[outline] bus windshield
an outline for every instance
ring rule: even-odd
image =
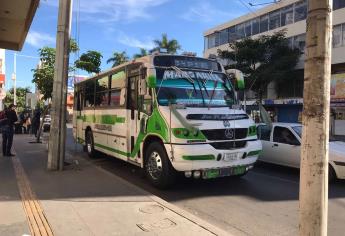
[[[156,68],[157,82],[157,86],[156,88],[158,103],[164,106],[171,104],[181,104],[190,107],[225,107],[232,106],[235,102],[235,96],[233,88],[230,81],[227,78],[225,74],[217,72],[209,71],[187,70],[178,70],[175,68],[170,68],[164,69]]]

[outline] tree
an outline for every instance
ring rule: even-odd
[[[289,78],[289,74],[293,71],[299,59],[301,52],[298,48],[293,48],[289,47],[288,39],[285,37],[286,33],[285,31],[280,31],[270,36],[265,35],[255,39],[251,38],[246,38],[240,41],[236,41],[229,44],[231,50],[218,50],[219,56],[224,59],[228,59],[229,63],[226,67],[227,69],[234,68],[240,70],[244,73],[246,82],[246,89],[251,89],[255,91],[260,102],[262,101],[263,94],[266,90],[269,83],[273,81],[282,81]]]
[[[175,54],[179,49],[180,51],[181,47],[176,39],[169,40],[166,33],[165,32],[162,36],[161,40],[156,39],[156,40],[153,41],[156,47],[151,51],[162,49],[166,49],[168,53]]]
[[[75,60],[75,66],[80,69],[87,71],[89,73],[98,73],[102,70],[100,68],[101,62],[101,58],[103,57],[101,53],[97,51],[90,51],[90,50],[85,53],[84,52],[76,62]]]
[[[44,100],[51,98],[52,94],[53,86],[54,74],[55,56],[56,52],[55,48],[48,47],[44,47],[38,50],[40,58],[40,64],[37,68],[33,69],[32,68],[33,74],[33,78],[32,82],[36,84],[43,97]],[[74,53],[78,51],[79,49],[78,45],[74,39],[70,39],[70,52]]]
[[[129,56],[128,58],[126,51],[121,51],[123,52],[114,52],[112,56],[112,57],[107,60],[107,63],[113,63],[112,67],[114,67],[124,63],[128,61],[129,60]]]
[[[16,102],[17,102],[18,111],[21,111],[25,109],[26,105],[26,93],[30,93],[31,92],[29,87],[24,87],[26,88],[21,87],[17,87],[16,90],[16,94],[17,98]],[[4,104],[8,107],[9,105],[13,103],[14,95],[14,90],[12,87],[6,94],[6,96],[4,100]]]
[[[140,53],[134,54],[133,58],[135,59],[138,58],[145,56],[149,55],[148,54],[147,50],[143,48],[140,48]]]

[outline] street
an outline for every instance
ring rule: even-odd
[[[177,206],[235,235],[298,235],[298,214],[299,170],[261,163],[257,163],[254,169],[242,178],[222,178],[211,180],[201,180],[187,179],[183,177],[179,178],[176,185],[170,190],[161,191],[153,187],[142,177],[138,168],[122,161],[103,155],[95,159],[90,159],[87,154],[82,152],[80,145],[74,143],[71,130],[68,128],[67,141],[67,152],[83,156],[89,161],[100,168],[112,174],[116,175]],[[329,202],[328,235],[342,235],[345,230],[345,190],[345,181],[338,181],[330,185],[329,192]]]

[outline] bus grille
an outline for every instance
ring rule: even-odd
[[[246,138],[248,133],[248,129],[246,128],[239,128],[235,129],[229,129],[232,133],[232,135],[228,135],[226,131],[228,130],[226,129],[219,129],[205,130],[201,130],[201,131],[205,136],[208,140],[225,140],[242,139]]]
[[[246,141],[234,141],[230,142],[219,142],[209,143],[210,145],[216,149],[224,150],[228,150],[242,148],[246,146]]]

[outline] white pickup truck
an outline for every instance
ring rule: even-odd
[[[301,141],[302,125],[298,123],[273,123],[271,128],[264,124],[257,125],[257,133],[258,137],[262,142],[262,152],[259,157],[260,161],[296,168],[300,168],[300,156],[301,148],[300,150]],[[329,145],[329,180],[331,181],[337,178],[340,179],[345,179],[345,142],[330,140]]]

